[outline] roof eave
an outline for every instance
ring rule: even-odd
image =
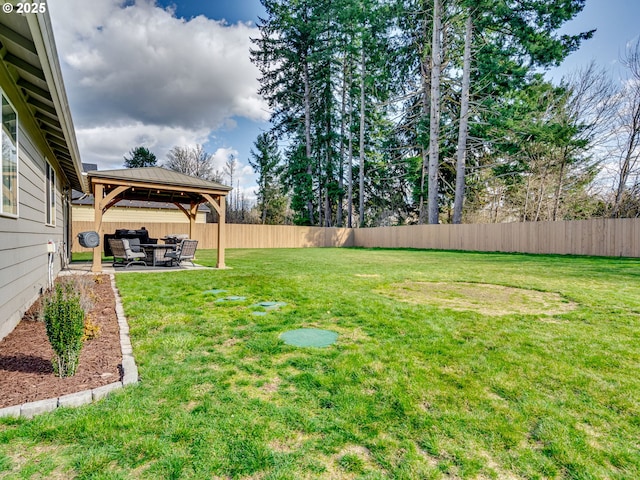
[[[74,189],[80,186],[83,192],[89,193],[88,183],[82,173],[82,165],[69,105],[60,66],[51,23],[48,12],[27,15],[27,22],[37,50],[42,70],[45,76],[55,108],[59,122],[62,128],[71,161],[71,168],[62,166]]]

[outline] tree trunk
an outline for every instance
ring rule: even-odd
[[[561,160],[560,169],[558,175],[558,182],[555,191],[555,195],[552,216],[552,221],[557,221],[557,214],[559,209],[560,199],[562,195],[562,190],[564,183],[564,174],[566,163],[566,158],[568,157],[569,153],[565,151],[561,154],[563,155]]]
[[[360,92],[360,122],[359,157],[359,225],[360,227],[364,226],[364,159],[365,137],[364,133],[365,125],[365,83],[366,65],[364,43],[364,37],[363,40],[361,58],[361,69]]]
[[[309,68],[307,58],[304,61],[304,75],[303,79],[304,83],[304,100],[305,144],[305,152],[307,163],[307,177],[306,181],[311,181],[313,172],[311,162],[311,118],[310,95]],[[313,225],[314,221],[313,202],[311,197],[312,193],[310,191],[307,201],[307,206],[310,224]]]
[[[348,143],[348,152],[347,175],[348,187],[347,200],[348,218],[347,224],[348,228],[353,228],[353,133],[351,128],[352,118],[352,113],[350,107],[348,117],[349,132]]]
[[[324,227],[331,227],[331,203],[329,195],[329,185],[333,180],[333,178],[329,178],[332,169],[331,167],[330,140],[327,140],[327,144],[326,163],[327,161],[326,177],[324,193]],[[330,125],[327,126],[330,128]]]
[[[438,191],[439,144],[440,122],[440,85],[442,54],[442,23],[441,0],[434,0],[433,17],[432,54],[431,85],[430,133],[429,146],[428,191],[428,224],[439,224],[438,213]]]
[[[347,80],[347,54],[343,58],[342,72],[343,76],[341,102],[341,115],[340,138],[339,168],[338,179],[339,196],[336,215],[336,224],[339,228],[343,226],[344,178],[345,143],[346,117],[346,102]]]
[[[540,214],[542,207],[545,195],[544,193],[546,185],[547,175],[548,170],[546,166],[545,166],[542,177],[540,181],[541,183],[539,188],[538,199],[534,221],[536,222],[540,221]]]
[[[419,213],[418,224],[424,224],[427,216],[425,206],[425,184],[427,176],[429,160],[428,150],[422,144],[421,148],[422,164],[420,182]],[[429,114],[430,108],[430,89],[428,73],[430,58],[426,55],[422,62],[422,112],[425,117]]]
[[[318,210],[318,226],[323,226],[323,208],[324,204],[323,191],[323,184],[324,186],[322,168],[320,159],[316,166],[316,168],[318,179],[317,206]]]
[[[633,151],[634,147],[631,139],[627,147],[621,167],[618,176],[618,185],[616,192],[612,214],[612,217],[618,217],[620,206],[632,168],[631,167],[632,163],[635,163],[633,159],[634,158]]]
[[[527,215],[528,215],[527,211],[528,211],[529,196],[531,184],[531,177],[527,176],[526,186],[525,193],[525,197],[523,209],[521,216],[521,222],[526,222],[528,219]]]
[[[326,117],[326,164],[325,173],[326,177],[325,186],[325,200],[324,213],[325,221],[324,223],[326,227],[332,227],[332,194],[330,194],[330,188],[335,180],[334,161],[332,154],[332,134],[333,128],[332,121],[332,115],[328,114]]]
[[[470,94],[471,45],[473,31],[473,27],[471,13],[468,12],[465,29],[465,41],[463,59],[462,90],[461,91],[461,104],[457,150],[456,179],[453,221],[454,224],[460,224],[462,220],[462,214],[465,190],[466,148],[468,133],[469,100]]]

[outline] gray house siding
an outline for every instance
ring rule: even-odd
[[[10,139],[17,135],[17,177],[2,165],[2,188],[17,178],[17,215],[12,215],[13,208],[0,203],[0,339],[10,333],[26,311],[59,272],[68,259],[70,194],[72,189],[86,191],[86,186],[81,174],[81,163],[59,65],[49,17],[45,14],[15,15],[0,15],[0,41],[3,51],[0,61],[0,91],[17,115],[17,125],[7,105],[2,130],[8,133]],[[54,222],[50,222],[51,213],[47,207],[47,164],[54,170],[55,183],[52,190],[55,202]],[[57,251],[51,255],[53,267],[49,270],[48,242],[53,242]],[[2,189],[2,198],[10,198],[15,189]],[[0,159],[13,149],[9,149],[0,154]]]
[[[62,268],[64,232],[62,186],[63,175],[58,167],[43,150],[37,147],[32,135],[25,129],[21,120],[20,109],[18,109],[19,132],[18,137],[18,218],[9,217],[0,215],[0,339],[10,333],[20,320],[25,311],[29,308],[47,286],[49,257],[47,251],[48,241],[54,242],[57,251],[54,255],[53,272],[54,278]],[[46,225],[46,202],[46,158],[54,168],[56,184],[55,195],[56,205],[55,226]]]

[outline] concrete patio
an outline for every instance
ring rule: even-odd
[[[172,272],[181,271],[204,270],[214,270],[217,268],[203,266],[197,264],[193,265],[189,262],[184,262],[180,265],[168,266],[147,266],[136,264],[126,267],[122,266],[114,267],[112,261],[107,262],[102,262],[102,273],[106,274],[135,272],[136,273],[149,273]],[[91,273],[92,269],[92,261],[76,261],[70,263],[61,273],[67,272],[72,273]]]

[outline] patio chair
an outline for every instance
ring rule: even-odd
[[[133,264],[140,264],[147,265],[145,261],[146,254],[144,251],[138,252],[133,252],[129,244],[129,240],[125,239],[108,239],[109,244],[114,258],[113,265],[115,267],[124,265],[126,269]]]
[[[173,262],[175,261],[177,265],[180,265],[182,261],[187,260],[193,265],[196,266],[193,262],[198,242],[197,240],[193,240],[185,239],[178,245],[175,251],[166,252],[165,257],[170,259],[170,266],[173,266]]]

